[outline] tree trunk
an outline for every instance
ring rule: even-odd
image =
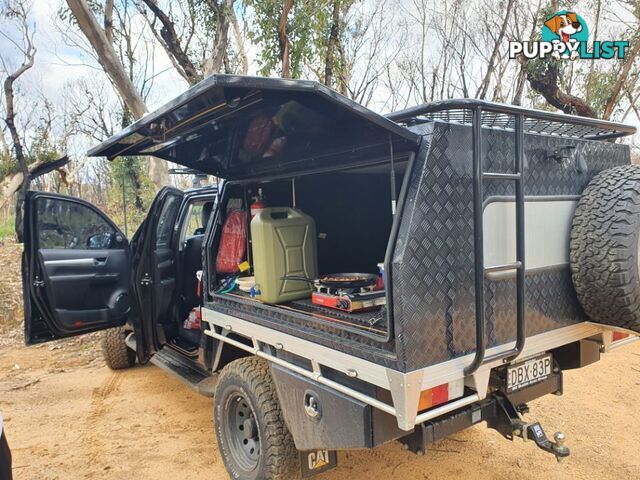
[[[324,84],[330,87],[332,86],[333,80],[335,60],[335,56],[339,39],[340,25],[340,0],[333,0],[332,13],[332,19],[325,60],[325,73]]]
[[[104,8],[104,29],[105,35],[109,43],[113,45],[113,18],[114,4],[115,0],[106,0]]]
[[[146,105],[130,79],[112,45],[109,41],[104,31],[99,25],[85,0],[66,0],[71,11],[76,19],[81,30],[93,48],[103,69],[108,76],[123,101],[133,114],[134,118],[139,119],[147,112]],[[168,171],[166,162],[150,156],[147,160],[147,169],[150,180],[160,189],[168,180]]]
[[[246,75],[248,74],[248,58],[244,44],[244,40],[234,11],[232,10],[229,16],[230,21],[233,31],[242,67],[241,74]]]
[[[293,0],[285,0],[284,3],[283,11],[279,20],[278,27],[278,31],[280,54],[282,69],[281,76],[284,78],[291,78],[289,52],[289,40],[287,32],[288,18],[290,12],[293,7]]]
[[[514,96],[512,102],[515,105],[522,105],[522,97],[524,92],[525,84],[527,77],[527,59],[522,54],[518,59],[520,66],[518,74],[516,86]],[[531,24],[531,28],[529,34],[529,39],[533,39],[537,28],[537,21],[536,21],[539,11],[539,7],[535,15],[532,20]]]
[[[5,122],[9,130],[15,155],[21,170],[20,177],[20,182],[12,184],[13,192],[3,191],[6,196],[5,199],[11,196],[14,192],[18,191],[18,197],[15,208],[15,230],[18,235],[18,241],[22,241],[22,217],[24,201],[28,184],[29,183],[23,180],[28,178],[29,172],[20,137],[15,122],[14,91],[14,82],[29,69],[33,67],[36,51],[28,31],[26,16],[26,12],[23,12],[24,32],[25,30],[24,40],[26,44],[24,50],[25,59],[19,68],[14,72],[9,74],[5,80],[3,87],[6,105],[6,113]]]
[[[28,62],[22,65],[15,73],[11,74],[5,79],[4,86],[4,90],[6,105],[6,113],[5,122],[9,130],[13,145],[14,152],[22,173],[26,175],[28,171],[21,140],[15,123],[14,94],[13,85],[16,79],[26,71],[33,66],[33,56]]]
[[[228,43],[228,35],[230,24],[230,15],[233,14],[233,6],[234,0],[223,0],[219,6],[214,0],[210,2],[216,14],[216,29],[212,56],[205,61],[203,72],[205,78],[221,71],[224,64]]]
[[[545,67],[534,73],[528,73],[527,78],[532,88],[543,96],[548,103],[568,114],[575,114],[586,117],[596,118],[596,114],[592,108],[583,99],[562,91],[558,85],[559,78],[559,71],[558,62],[554,60],[547,60]]]
[[[520,63],[515,90],[512,101],[512,105],[522,105],[522,96],[523,96],[526,79],[526,58],[523,56],[518,58],[519,63]]]
[[[67,3],[78,23],[81,30],[91,45],[98,57],[98,60],[110,79],[124,102],[132,112],[135,118],[141,118],[146,112],[146,106],[135,87],[129,78],[120,60],[104,32],[100,27],[96,19],[85,0],[67,0]]]
[[[4,131],[3,129],[0,129],[0,146],[2,150],[2,160],[5,161],[9,161],[11,156],[10,152],[10,148],[5,136]]]

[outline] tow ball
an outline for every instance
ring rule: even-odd
[[[559,462],[570,455],[570,449],[565,445],[566,437],[564,433],[558,431],[554,435],[554,442],[548,438],[539,422],[526,423],[522,420],[517,410],[509,400],[505,396],[498,395],[496,398],[497,414],[493,424],[489,427],[496,429],[507,438],[512,440],[516,437],[520,437],[525,441],[533,441],[537,447],[546,452],[553,454]]]
[[[554,455],[559,463],[565,458],[570,455],[570,451],[568,447],[564,445],[566,438],[563,432],[556,432],[554,435],[554,441],[549,440],[539,422],[531,423],[520,422],[521,426],[514,428],[514,435],[520,437],[525,441],[532,440],[541,449]]]

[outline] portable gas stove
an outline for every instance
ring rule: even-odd
[[[312,284],[315,290],[312,294],[312,304],[339,310],[350,313],[376,309],[386,304],[386,298],[384,289],[375,289],[378,282],[378,275],[366,273],[338,273],[322,276],[315,279],[311,279],[301,276],[290,275],[282,277],[282,280],[304,281]]]
[[[339,288],[315,284],[315,290],[312,294],[312,303],[316,305],[339,310],[351,313],[376,309],[386,304],[385,290],[374,290],[374,286],[370,286],[355,288]]]

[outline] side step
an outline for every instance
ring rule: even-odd
[[[175,376],[184,383],[202,395],[209,397],[213,397],[218,378],[218,374],[210,374],[190,359],[168,347],[164,347],[150,358],[150,362],[165,371]],[[127,336],[126,343],[129,348],[135,349],[136,343],[134,334]]]

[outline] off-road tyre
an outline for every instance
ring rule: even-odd
[[[639,265],[640,209],[640,165],[626,165],[603,171],[594,177],[584,191],[575,211],[572,225],[570,245],[570,259],[573,282],[579,300],[586,314],[592,321],[640,332],[640,269]]]
[[[269,367],[266,361],[257,357],[246,357],[231,362],[221,371],[214,397],[214,412],[216,436],[223,461],[231,478],[239,480],[279,480],[297,478],[300,472],[297,452],[291,435],[286,426],[279,403]],[[246,439],[254,442],[241,446],[248,431],[254,432],[257,439]],[[259,454],[255,459],[248,454],[246,449],[257,445]],[[231,418],[248,418],[241,427]],[[249,431],[244,426],[251,423]]]
[[[102,333],[101,344],[103,357],[108,367],[113,370],[125,369],[131,367],[135,364],[136,352],[127,347],[125,341],[127,333],[123,327],[119,327],[107,330]]]

